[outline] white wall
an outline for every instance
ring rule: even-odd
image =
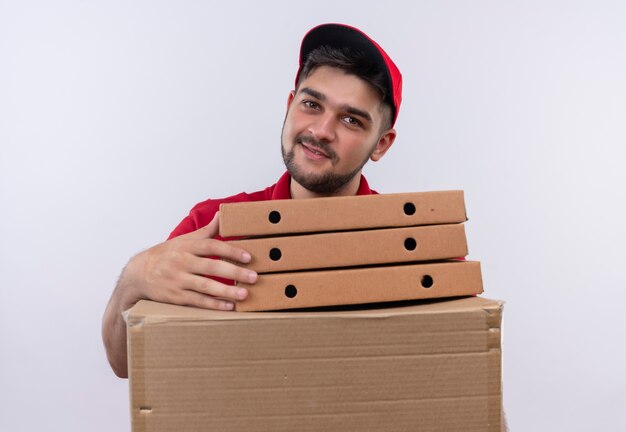
[[[552,431],[626,430],[626,352],[624,345],[626,286],[621,270],[625,256],[626,116],[626,5],[620,1],[419,1],[277,2],[143,1],[0,1],[0,431],[129,431],[128,383],[115,377],[107,365],[100,337],[100,318],[119,272],[130,255],[162,240],[195,203],[203,199],[259,189],[273,183],[283,171],[278,146],[287,93],[292,88],[300,38],[314,24],[336,20],[361,27],[384,46],[404,72],[405,88],[395,147],[380,163],[365,168],[370,183],[382,193],[457,188],[466,190],[470,258],[482,261],[487,296],[505,300],[504,368],[505,404],[513,431]]]

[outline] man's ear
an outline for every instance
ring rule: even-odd
[[[288,110],[295,96],[295,90],[291,90],[288,96],[287,103],[287,110]]]
[[[371,160],[375,162],[381,159],[389,149],[392,145],[395,140],[396,136],[396,132],[393,128],[386,131],[380,138],[370,158]]]

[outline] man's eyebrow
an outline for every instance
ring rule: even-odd
[[[359,116],[368,121],[369,122],[373,122],[371,115],[367,112],[349,105],[342,105],[341,108],[346,112],[353,115]],[[308,87],[304,87],[300,89],[300,92],[305,93],[321,101],[325,101],[326,97],[323,93],[319,92]]]
[[[323,100],[322,101],[326,100],[326,96],[323,94],[317,91],[307,87],[303,87],[300,91],[314,97],[319,100]]]

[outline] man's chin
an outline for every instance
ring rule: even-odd
[[[290,169],[288,166],[288,170],[292,178],[303,187],[311,192],[326,195],[335,194],[350,182],[356,173],[351,173],[347,175],[340,175],[333,173],[304,173],[297,169]]]
[[[332,166],[329,167],[330,160],[322,160],[320,164],[315,163],[309,160],[301,161],[302,156],[301,152],[296,152],[293,147],[289,152],[285,152],[283,146],[283,159],[287,169],[293,179],[300,185],[311,192],[322,195],[330,195],[338,192],[360,172],[360,168],[348,174],[337,174],[332,171]]]

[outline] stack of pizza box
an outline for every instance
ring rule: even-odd
[[[246,266],[260,274],[256,284],[239,284],[249,290],[248,299],[237,303],[236,309],[240,311],[278,310],[476,295],[483,291],[480,263],[463,259],[469,252],[463,223],[467,220],[463,191],[434,191],[409,193],[222,204],[220,208],[220,236],[226,238],[242,238],[231,242],[251,253],[252,261]]]

